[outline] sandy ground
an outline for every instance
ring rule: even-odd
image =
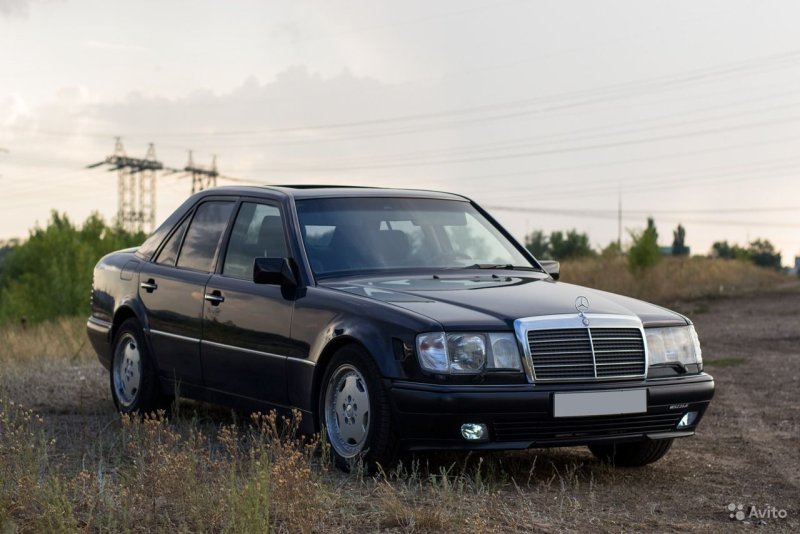
[[[632,470],[610,468],[597,462],[584,448],[541,450],[492,455],[486,459],[496,467],[491,479],[482,489],[463,493],[465,509],[473,502],[490,500],[492,514],[479,530],[510,531],[688,531],[715,532],[757,528],[768,531],[799,532],[800,524],[800,292],[776,295],[718,299],[676,305],[694,320],[701,339],[707,371],[716,378],[717,392],[696,437],[678,440],[664,460],[645,468]],[[58,451],[76,465],[94,463],[100,458],[113,456],[119,425],[109,396],[106,372],[96,363],[60,363],[56,360],[5,376],[4,385],[10,397],[38,411],[56,434]],[[362,511],[363,520],[338,525],[334,530],[404,530],[403,522],[369,504],[376,486],[333,473],[330,482],[353,494],[353,509]],[[230,419],[225,411],[188,404],[202,424],[213,426]],[[410,515],[416,508],[437,506],[425,491],[409,498]],[[728,504],[741,505],[745,520],[731,519]],[[433,464],[450,462],[451,458],[431,457]],[[752,507],[763,517],[749,517]]]

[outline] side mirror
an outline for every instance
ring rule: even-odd
[[[540,264],[549,275],[555,280],[559,280],[560,274],[560,262],[551,260],[538,260]]]
[[[255,258],[254,263],[253,279],[256,284],[270,284],[293,288],[298,286],[297,281],[288,258],[273,258],[264,257],[260,258]]]

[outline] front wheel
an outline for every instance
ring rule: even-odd
[[[337,351],[330,362],[323,377],[319,401],[320,423],[330,445],[335,465],[348,472],[360,461],[369,472],[373,472],[378,466],[388,467],[396,456],[397,440],[393,437],[391,415],[387,393],[381,382],[378,368],[368,353],[358,346],[346,346]]]
[[[674,439],[663,439],[637,442],[594,445],[589,445],[589,450],[600,460],[617,466],[630,467],[640,467],[657,461],[663,457],[668,452],[672,445]]]
[[[119,328],[114,338],[113,353],[110,374],[110,382],[112,397],[117,408],[122,413],[135,413],[144,414],[169,407],[171,399],[162,394],[154,362],[145,344],[143,332],[136,319],[127,319]]]

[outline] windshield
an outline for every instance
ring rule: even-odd
[[[452,200],[407,198],[325,198],[296,201],[298,216],[309,261],[314,275],[319,276],[379,270],[427,268],[457,268],[496,266],[500,267],[515,266],[531,269],[533,265],[510,241],[468,202]]]

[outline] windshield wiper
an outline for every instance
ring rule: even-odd
[[[532,266],[515,266],[511,264],[479,264],[477,263],[472,265],[458,268],[461,269],[497,269],[516,270],[520,270],[540,272],[538,271],[540,270]]]

